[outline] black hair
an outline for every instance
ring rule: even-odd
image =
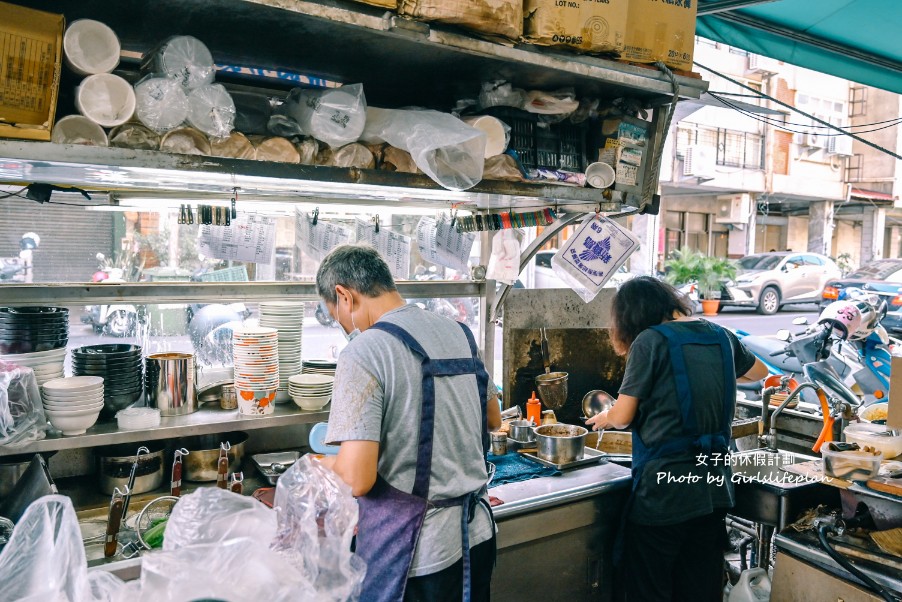
[[[652,326],[673,320],[676,313],[688,316],[692,315],[692,310],[686,297],[672,286],[653,277],[641,276],[632,279],[622,284],[614,297],[611,313],[612,321],[612,340],[615,350],[623,356],[627,353],[631,345],[641,332]]]

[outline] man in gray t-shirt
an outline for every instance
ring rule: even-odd
[[[494,528],[488,510],[481,504],[455,504],[452,500],[477,492],[487,502],[484,490],[487,478],[483,452],[483,418],[485,410],[489,427],[500,426],[500,413],[496,400],[479,387],[491,388],[490,381],[478,379],[476,372],[484,370],[462,325],[406,304],[397,292],[387,266],[373,249],[360,246],[343,246],[335,250],[323,261],[317,276],[317,288],[333,316],[351,340],[338,360],[327,441],[342,444],[337,458],[326,460],[361,499],[361,519],[357,550],[377,572],[383,557],[397,555],[394,565],[406,563],[406,583],[399,585],[406,599],[460,599],[463,584],[461,519],[463,511],[470,513],[469,532],[473,600],[487,599],[494,554]],[[424,421],[424,352],[439,372],[462,367],[463,373],[434,377],[434,419],[432,423],[431,454],[424,454],[423,433],[428,431]],[[429,490],[422,498],[431,501],[423,507],[422,527],[415,534],[396,517],[410,500],[417,501],[417,467],[424,457],[432,457],[428,477],[418,483]],[[399,535],[379,544],[382,550],[365,549],[374,530],[388,530],[398,527]],[[380,590],[391,577],[372,575],[372,583],[364,583],[363,600],[390,599],[388,595],[366,590],[378,581]],[[408,557],[394,545],[410,536],[412,540]]]

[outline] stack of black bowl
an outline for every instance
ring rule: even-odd
[[[53,307],[1,307],[0,312],[0,354],[16,354],[46,351],[67,347],[68,339],[68,309]]]
[[[104,403],[103,416],[112,417],[116,412],[129,406],[140,398],[143,392],[142,357],[142,350],[140,346],[125,344],[106,344],[81,347],[72,351],[73,371],[76,376],[89,375],[104,377]]]

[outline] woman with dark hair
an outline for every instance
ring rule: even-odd
[[[767,375],[766,367],[743,347],[732,333],[707,321],[694,318],[687,299],[669,285],[652,277],[639,277],[622,284],[614,299],[612,310],[612,339],[616,352],[627,356],[625,373],[615,406],[587,421],[593,429],[633,427],[633,488],[627,505],[616,554],[621,562],[628,602],[676,600],[711,601],[722,599],[725,548],[727,543],[724,516],[735,501],[727,455],[735,403],[737,374],[742,380],[755,381]]]

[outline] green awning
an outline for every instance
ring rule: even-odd
[[[698,0],[697,35],[748,51],[849,80],[902,94],[902,0]]]

